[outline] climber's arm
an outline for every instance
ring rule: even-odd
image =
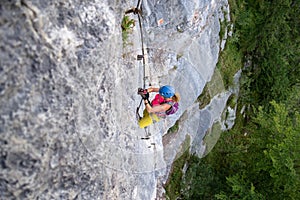
[[[154,92],[159,92],[159,88],[148,88],[147,90],[149,93]]]
[[[146,100],[145,102],[145,106],[148,112],[148,113],[163,112],[168,110],[169,108],[170,110],[171,105],[169,104],[165,104],[167,103],[159,105],[152,107]]]

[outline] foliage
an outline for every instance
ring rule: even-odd
[[[228,98],[227,102],[227,106],[232,107],[230,108],[234,108],[235,107],[237,102],[237,98],[238,98],[236,94],[231,94]]]
[[[291,115],[289,110],[287,104],[279,104],[272,102],[273,111],[267,112],[260,108],[257,112],[257,116],[253,122],[246,127],[251,130],[247,135],[239,133],[240,127],[224,133],[214,149],[208,156],[202,159],[194,157],[188,161],[188,168],[185,178],[185,184],[182,190],[183,199],[268,199],[296,199],[300,194],[299,187],[300,189],[299,165],[300,157],[300,138],[299,134],[300,128],[300,116],[298,112]]]
[[[268,176],[264,178],[263,182],[257,184],[268,183],[272,189],[271,191],[274,199],[295,199],[300,196],[300,190],[299,192],[300,185],[299,181],[300,176],[296,172],[296,167],[300,159],[300,138],[299,134],[300,126],[300,114],[296,112],[294,116],[290,117],[289,112],[284,104],[277,104],[274,100],[270,103],[274,107],[274,111],[267,113],[263,111],[262,107],[259,108],[259,112],[255,120],[259,128],[255,134],[251,135],[252,147],[258,149],[263,149],[259,152],[262,158],[256,165],[256,172],[267,172]],[[268,189],[261,188],[262,192],[267,193]]]
[[[225,49],[220,53],[219,60],[217,66],[217,67],[221,72],[223,78],[223,82],[226,89],[233,85],[233,78],[235,74],[238,70],[242,68],[242,55],[237,48],[236,43],[237,38],[235,36],[227,39],[227,43]]]
[[[250,135],[245,151],[238,152],[236,156],[230,157],[227,162],[231,162],[239,160],[240,164],[234,168],[236,172],[227,175],[227,183],[232,189],[231,193],[230,191],[225,192],[230,199],[238,198],[236,199],[264,199],[266,196],[269,199],[295,199],[299,195],[299,172],[297,175],[296,170],[299,160],[300,141],[298,133],[300,128],[299,121],[299,114],[296,114],[292,119],[289,115],[285,105],[272,102],[271,104],[275,110],[269,113],[266,112],[260,107],[258,111],[257,116],[254,121],[256,128]]]
[[[166,193],[167,197],[171,200],[174,200],[178,198],[179,195],[180,197],[182,185],[183,169],[185,165],[187,160],[189,160],[190,157],[189,152],[190,141],[190,137],[187,135],[185,139],[185,140],[181,146],[181,151],[179,150],[177,157],[176,155],[177,158],[172,165],[171,174],[165,186]]]
[[[121,26],[122,30],[122,35],[123,43],[126,44],[128,39],[129,34],[132,32],[132,28],[135,26],[135,22],[134,19],[130,19],[130,17],[126,15],[125,15],[122,20]]]
[[[206,146],[205,147],[205,152],[203,156],[206,156],[213,148],[217,142],[219,138],[222,131],[221,128],[222,130],[221,124],[219,122],[215,122],[210,130],[208,130],[203,139],[204,142]]]
[[[290,89],[295,83],[299,82],[300,68],[300,49],[299,51],[300,39],[299,35],[300,29],[300,22],[299,18],[300,8],[300,2],[288,0],[264,1],[249,0],[247,3],[243,3],[237,15],[236,24],[237,33],[239,34],[239,47],[247,60],[251,60],[250,66],[244,72],[248,79],[248,93],[246,93],[249,103],[257,107],[261,105],[266,105],[272,100],[281,101],[285,99],[290,91]],[[270,107],[265,106],[265,110]]]
[[[269,199],[280,200],[297,199],[300,195],[300,157],[300,133],[300,85],[299,81],[300,69],[300,22],[299,18],[300,8],[300,1],[284,0],[277,0],[273,1],[267,0],[262,1],[252,0],[229,0],[231,7],[231,17],[235,26],[233,36],[227,43],[225,53],[221,54],[218,66],[223,75],[226,86],[230,85],[230,71],[235,71],[235,66],[245,65],[242,74],[240,95],[238,109],[240,111],[242,107],[246,107],[246,112],[238,112],[235,126],[229,131],[223,133],[213,150],[203,160],[193,156],[186,162],[188,167],[183,179],[177,179],[183,183],[178,185],[177,191],[181,191],[180,199]],[[205,99],[202,95],[198,100]]]
[[[167,134],[176,133],[178,131],[179,127],[179,121],[177,120],[174,125],[170,128],[169,129],[167,133]]]
[[[243,57],[242,53],[239,49],[239,35],[237,31],[232,35],[232,36],[227,38],[226,43],[225,49],[221,52],[220,53],[219,59],[217,64],[217,68],[219,69],[221,73],[223,78],[223,82],[226,89],[233,85],[233,78],[236,72],[243,67]],[[233,20],[232,22],[228,22],[225,17],[225,21],[221,23],[220,38],[220,39],[224,39],[225,29],[232,25],[235,21],[235,15],[231,15],[231,19]],[[238,9],[237,8],[237,2],[231,0],[230,2],[231,8],[231,12],[233,12]]]
[[[207,162],[207,156],[206,158],[201,160],[197,157],[195,156],[191,156],[191,157],[188,161],[188,169],[181,184],[182,190],[180,198],[183,199],[213,199],[214,195],[214,194],[219,193],[218,192],[222,186],[222,182],[216,174],[217,173],[209,162]]]
[[[198,97],[196,102],[199,102],[199,109],[202,109],[210,103],[211,98],[208,87],[208,84],[206,84],[202,92]]]
[[[227,19],[226,15],[228,14],[226,8],[225,10],[222,6],[222,11],[225,17],[224,16],[223,22],[221,19],[219,20],[220,24],[220,30],[219,34],[220,40],[226,39],[227,37],[226,38],[226,33],[230,24]]]

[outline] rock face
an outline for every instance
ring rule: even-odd
[[[88,1],[72,0],[65,1],[61,0],[50,1],[42,0],[10,0],[0,4],[0,131],[0,168],[0,187],[1,199],[158,199],[164,196],[162,186],[166,180],[170,166],[180,151],[180,146],[187,136],[191,136],[191,150],[201,154],[203,137],[215,122],[220,121],[229,93],[224,91],[214,97],[209,105],[201,110],[195,101],[214,72],[220,47],[219,31],[224,9],[228,10],[227,1],[156,1],[142,0],[144,42],[146,49],[146,83],[157,87],[166,84],[173,85],[181,95],[180,110],[174,115],[151,126],[148,130],[151,134],[150,140],[141,140],[146,131],[138,128],[135,115],[135,111],[141,99],[136,93],[137,88],[143,86],[143,69],[142,62],[136,60],[136,55],[141,53],[141,43],[136,15],[130,15],[137,22],[133,32],[129,39],[130,45],[123,46],[120,24],[125,10],[137,5],[137,1],[118,1],[114,2],[99,0]],[[180,129],[167,143],[163,143],[163,137],[178,119]]]

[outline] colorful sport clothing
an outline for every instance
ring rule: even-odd
[[[159,118],[156,114],[152,113],[147,113],[149,112],[145,109],[143,113],[143,118],[138,121],[139,126],[140,128],[144,128],[152,124],[153,124],[153,120],[157,122],[161,120]]]
[[[156,94],[155,98],[153,99],[151,103],[153,107],[157,106],[158,105],[164,104],[165,103],[171,105],[170,109],[166,111],[162,112],[154,113],[156,114],[160,117],[165,117],[166,115],[170,115],[175,113],[178,109],[179,108],[179,104],[178,103],[173,101],[174,100],[168,100],[168,101],[163,97],[159,94]]]
[[[150,125],[155,121],[157,122],[160,121],[160,118],[164,118],[168,115],[174,114],[178,109],[179,105],[178,102],[171,100],[166,101],[160,94],[156,94],[155,98],[153,99],[151,103],[153,107],[166,103],[172,106],[167,111],[152,113],[147,113],[149,112],[145,109],[143,113],[143,118],[139,120],[139,122],[138,123],[140,128],[144,128]]]

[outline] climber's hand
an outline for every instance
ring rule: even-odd
[[[139,95],[143,94],[147,94],[148,92],[148,90],[146,89],[138,88],[138,94],[141,94]]]
[[[147,89],[138,88],[138,94],[141,95],[142,98],[144,99],[148,99],[149,98],[149,94],[147,90]]]
[[[149,97],[149,93],[147,92],[145,93],[142,95],[141,95],[144,100],[148,99]]]
[[[138,94],[140,94],[144,92],[144,89],[140,88],[138,88]]]

